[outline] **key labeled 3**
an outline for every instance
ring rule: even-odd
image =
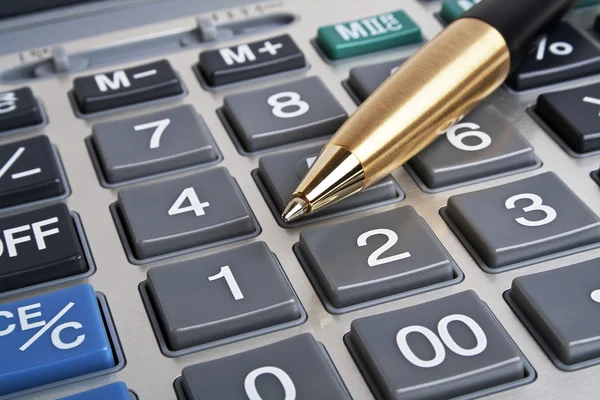
[[[3,356],[0,365],[0,396],[115,367],[118,361],[114,358],[111,343],[100,311],[95,293],[90,285],[85,284],[56,292],[10,303],[0,305],[0,350]]]
[[[399,310],[358,319],[352,322],[350,331],[344,339],[351,353],[374,393],[383,399],[445,399],[458,397],[477,398],[531,382],[535,379],[535,372],[488,308],[473,291],[466,291],[434,301]]]
[[[448,206],[441,210],[441,214],[481,267],[487,272],[494,273],[594,247],[600,242],[600,218],[591,210],[551,171],[527,179],[480,191],[449,197]]]

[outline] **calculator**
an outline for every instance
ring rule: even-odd
[[[159,400],[528,399],[597,399],[600,385],[600,172],[600,0],[584,0],[551,32],[539,40],[505,84],[407,164],[368,189],[304,219],[288,223],[280,217],[286,203],[328,139],[376,88],[415,52],[478,0],[293,1],[197,0],[38,0],[23,2],[0,1],[0,399]]]

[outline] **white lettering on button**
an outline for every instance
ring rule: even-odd
[[[18,308],[17,312],[18,312],[20,326],[22,331],[43,327],[47,323],[43,319],[36,322],[28,322],[32,319],[38,318],[42,316],[42,314],[40,311],[29,313],[27,311],[33,310],[37,310],[41,308],[41,303],[37,303]]]
[[[600,289],[595,289],[597,290],[592,291],[590,295],[591,298],[594,302],[599,303],[600,303]],[[0,335],[1,337],[1,333],[0,331]]]
[[[191,211],[195,211],[194,212],[196,216],[201,216],[206,214],[204,208],[211,206],[208,202],[200,202],[200,201],[193,187],[189,187],[184,189],[175,202],[169,210],[167,215],[171,216],[184,213]],[[182,208],[182,205],[186,200],[189,201],[190,205]]]
[[[3,230],[4,241],[10,258],[18,256],[17,244],[25,243],[31,241],[31,235],[24,235],[19,237],[15,237],[16,234],[26,232],[32,229],[38,251],[45,250],[47,247],[45,239],[46,237],[55,235],[60,233],[59,228],[54,228],[46,230],[42,230],[42,228],[48,225],[54,224],[58,222],[58,217],[54,217],[45,220],[36,222],[31,225],[25,225],[13,228]],[[0,257],[4,251],[4,246],[0,240]]]
[[[151,69],[153,70],[144,71],[133,75],[133,79],[139,79],[155,75],[158,73],[156,69]]]
[[[108,78],[107,74],[98,74],[94,76],[94,78],[99,90],[102,92],[106,92],[110,89],[111,90],[117,90],[123,87],[127,88],[131,86],[131,84],[124,70],[114,71],[112,79]]]
[[[219,50],[220,55],[227,65],[230,66],[236,64],[242,64],[248,61],[255,61],[256,57],[250,48],[246,43],[241,45],[237,46],[237,52],[235,52],[230,48],[223,48]]]
[[[258,368],[249,373],[244,380],[244,388],[249,399],[250,400],[263,400],[256,387],[256,379],[261,375],[266,374],[270,374],[277,378],[281,384],[284,390],[284,400],[296,400],[296,388],[291,378],[286,372],[279,368],[270,366]]]
[[[154,131],[151,137],[150,142],[150,149],[155,149],[160,147],[160,140],[165,130],[171,122],[170,118],[160,120],[134,126],[134,130],[137,132],[138,131],[154,128]]]
[[[0,330],[0,337],[8,335],[14,331],[16,327],[16,325],[14,324],[9,324],[7,328]],[[4,311],[0,310],[0,317],[2,317],[6,319],[12,319],[15,317],[12,313],[8,311]]]
[[[269,41],[265,41],[262,47],[258,49],[259,53],[264,53],[268,52],[269,54],[273,56],[277,54],[277,50],[282,48],[284,46],[280,43],[273,44]]]
[[[307,157],[306,161],[308,168],[311,168],[317,158],[317,156]]]
[[[6,92],[0,94],[0,114],[8,113],[13,111],[17,108],[16,103],[18,99],[16,97],[14,92]]]
[[[20,147],[0,169],[0,178],[2,178],[6,173],[15,163],[24,152],[27,149],[24,147]],[[15,180],[34,175],[38,174],[42,171],[39,167],[25,171],[15,173],[11,175],[11,179]]]
[[[583,98],[583,102],[590,103],[588,104],[600,105],[600,99],[595,98],[587,96]],[[599,115],[600,117],[600,112]]]
[[[60,333],[65,329],[69,327],[79,329],[83,326],[77,322],[67,322],[55,328],[51,333],[51,340],[54,347],[60,350],[65,350],[79,346],[85,340],[85,335],[81,335],[76,338],[74,342],[69,343],[65,343],[60,340]],[[26,342],[18,349],[21,351],[25,351],[39,339],[43,334],[54,326],[76,303],[70,302],[47,323],[44,322],[39,330]]]
[[[339,24],[335,25],[335,29],[342,39],[346,41],[361,39],[384,34],[401,30],[403,26],[395,17],[393,14],[383,14],[376,17],[372,17],[344,24]]]

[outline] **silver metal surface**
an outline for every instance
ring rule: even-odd
[[[275,221],[249,172],[258,166],[258,157],[240,156],[215,113],[225,94],[265,87],[309,76],[319,76],[349,113],[355,110],[355,104],[341,85],[351,67],[407,56],[411,50],[400,50],[332,65],[325,63],[310,43],[320,26],[402,8],[422,27],[425,38],[434,36],[442,27],[433,14],[439,10],[439,2],[395,1],[304,0],[300,1],[279,1],[267,12],[292,11],[301,19],[286,30],[305,54],[311,66],[309,70],[212,92],[203,91],[191,68],[198,58],[198,49],[183,50],[168,57],[190,91],[183,99],[98,118],[104,120],[147,113],[181,104],[192,104],[204,118],[225,158],[219,165],[227,167],[240,186],[264,230],[258,237],[235,244],[218,247],[141,267],[128,262],[109,211],[109,205],[115,201],[117,192],[100,186],[84,141],[95,121],[79,119],[74,115],[67,96],[75,76],[35,81],[30,87],[43,100],[50,122],[42,131],[59,148],[73,193],[66,202],[70,209],[80,214],[97,267],[97,272],[87,280],[95,289],[106,295],[127,361],[124,369],[112,375],[96,378],[23,397],[23,399],[51,399],[76,393],[121,379],[143,399],[175,400],[173,384],[183,367],[258,347],[304,332],[310,332],[326,347],[354,399],[373,399],[371,394],[342,341],[342,337],[349,329],[351,321],[357,318],[414,305],[469,289],[474,289],[488,305],[537,371],[538,379],[531,384],[491,396],[495,399],[595,399],[600,391],[600,365],[574,372],[559,372],[501,298],[515,277],[568,265],[600,256],[598,249],[494,275],[483,273],[437,213],[449,196],[517,180],[546,171],[554,171],[594,210],[600,214],[600,189],[588,174],[600,165],[600,156],[576,159],[570,156],[525,112],[542,92],[600,81],[600,75],[517,95],[502,87],[489,99],[532,143],[543,164],[540,169],[434,194],[423,193],[402,168],[393,174],[407,195],[403,202],[338,218],[337,222],[411,204],[426,221],[465,274],[465,280],[460,284],[342,315],[333,315],[326,312],[292,251],[302,228],[283,230]],[[174,359],[161,355],[138,291],[138,284],[144,280],[148,267],[218,252],[245,243],[263,240],[279,259],[308,314],[308,321],[300,326]],[[173,30],[188,29],[196,24],[195,15],[188,18],[118,32],[65,44],[66,51],[106,45],[113,42],[137,39],[144,35],[159,35]],[[600,8],[588,8],[576,12],[571,18],[586,27],[590,27],[594,16],[600,12]],[[284,32],[277,30],[226,43],[231,45],[264,38]],[[0,57],[0,68],[12,67],[20,61],[17,54]],[[1,138],[0,145],[34,135],[40,131]],[[115,67],[135,66],[159,58],[141,60]],[[0,92],[17,87],[1,86]],[[327,221],[310,225],[324,225]],[[556,293],[566,297],[570,293]]]

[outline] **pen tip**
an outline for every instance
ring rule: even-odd
[[[291,222],[305,215],[308,211],[308,205],[305,201],[298,197],[294,197],[287,205],[284,210],[282,214],[282,218],[283,218],[285,222]]]

